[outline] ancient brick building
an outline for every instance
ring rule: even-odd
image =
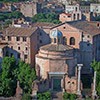
[[[63,45],[62,43],[63,39],[62,37],[63,37],[62,33],[59,30],[55,29],[57,30],[53,30],[50,35],[51,39],[51,44],[46,45],[41,47],[40,50],[36,56],[36,71],[38,78],[41,82],[42,79],[42,82],[39,87],[39,90],[42,91],[50,89],[52,91],[65,91],[73,93],[77,93],[77,88],[78,90],[77,86],[78,78],[76,69],[77,63],[77,61],[74,55],[74,51],[73,47],[67,45]],[[79,88],[80,90],[80,85]],[[79,84],[81,84],[80,82]]]

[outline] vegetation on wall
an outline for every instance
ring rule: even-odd
[[[30,68],[30,66],[24,62],[22,61],[18,61],[18,63],[14,57],[4,57],[2,63],[2,69],[0,73],[0,96],[6,96],[4,97],[8,96],[6,97],[13,96],[15,93],[17,82],[18,79],[20,82],[21,88],[22,88],[24,93],[29,93],[31,92],[31,88],[33,80],[36,78],[35,70],[32,68]]]

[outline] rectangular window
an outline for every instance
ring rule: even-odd
[[[18,47],[18,50],[20,50],[20,47]]]
[[[28,49],[26,46],[25,50],[27,51]]]
[[[2,36],[2,40],[5,40],[5,38],[6,37]]]
[[[42,43],[42,40],[40,40],[40,43]]]
[[[13,49],[13,46],[11,46],[11,49]]]
[[[24,58],[27,59],[29,57],[26,55],[24,55]]]
[[[20,41],[20,37],[16,37],[16,41]]]
[[[28,39],[26,37],[23,37],[23,42],[24,42]]]
[[[11,41],[11,37],[9,35],[8,37],[8,41]]]

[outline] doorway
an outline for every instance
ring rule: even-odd
[[[58,79],[54,78],[53,81],[53,90],[56,91],[61,91],[62,90],[61,85],[61,79]]]

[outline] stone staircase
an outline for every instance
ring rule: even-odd
[[[63,100],[63,92],[52,92],[52,100]]]

